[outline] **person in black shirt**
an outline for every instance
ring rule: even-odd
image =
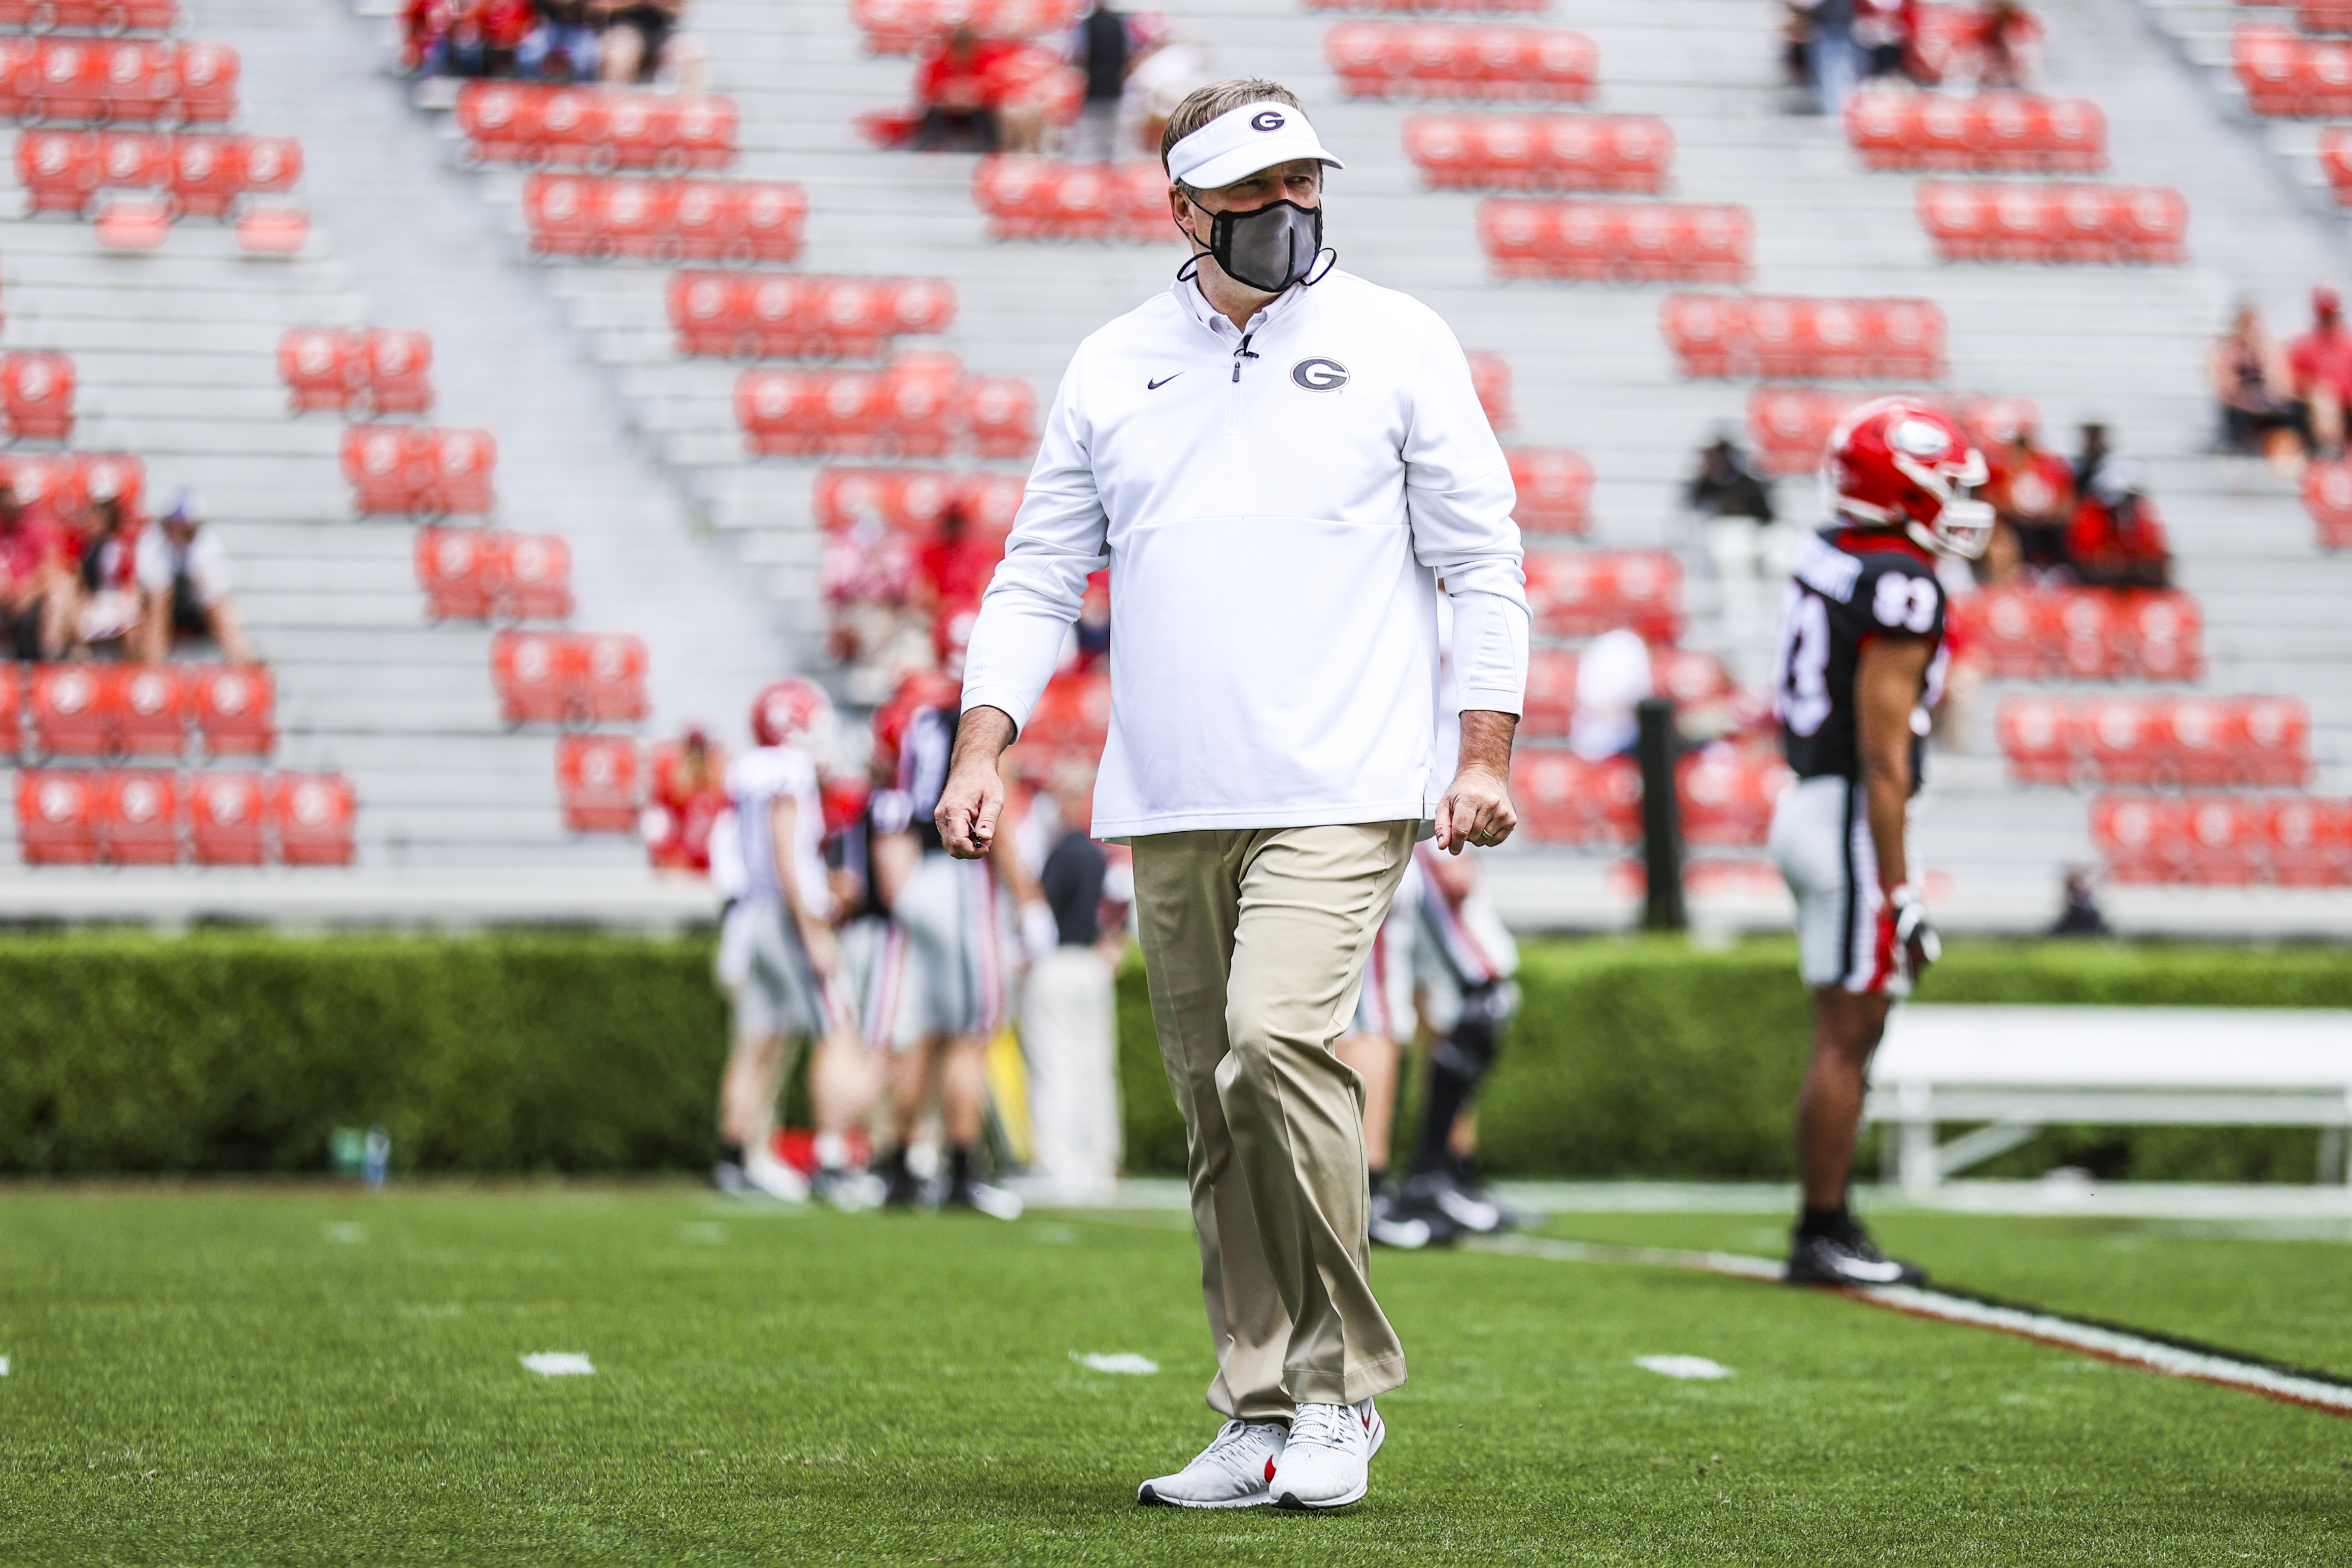
[[[1987,463],[1950,416],[1913,398],[1889,397],[1848,415],[1832,438],[1826,469],[1836,500],[1831,526],[1803,541],[1786,595],[1773,696],[1785,758],[1798,778],[1777,801],[1769,845],[1797,902],[1802,977],[1814,992],[1812,1047],[1797,1114],[1803,1200],[1786,1277],[1791,1283],[1889,1284],[1924,1279],[1917,1268],[1885,1258],[1848,1211],[1846,1194],[1867,1069],[1893,1000],[1902,995],[1939,951],[1909,868],[1908,805],[1919,784],[1923,748],[1945,669],[1946,595],[1936,574],[1938,555],[1975,559],[1991,536],[1993,511],[1970,493],[1987,479]]]
[[[1118,153],[1117,132],[1131,50],[1126,16],[1098,3],[1090,8],[1076,28],[1075,63],[1085,71],[1087,85],[1081,113],[1074,132],[1073,157],[1081,162],[1111,163]]]

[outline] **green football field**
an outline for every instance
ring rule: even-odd
[[[1179,1215],[1045,1214],[1017,1223],[730,1207],[685,1187],[344,1190],[185,1187],[16,1188],[0,1200],[0,1562],[33,1564],[1360,1563],[2338,1564],[2352,1561],[2352,1422],[2223,1388],[2160,1377],[1985,1331],[1906,1318],[1835,1297],[1677,1270],[1480,1253],[1380,1257],[1376,1280],[1412,1354],[1412,1382],[1381,1401],[1390,1431],[1365,1504],[1331,1516],[1136,1510],[1136,1482],[1182,1462],[1215,1428],[1200,1398],[1210,1371],[1191,1238]],[[1879,1232],[1950,1284],[2338,1373],[2352,1372],[2352,1241],[2252,1227],[1890,1214]],[[1547,1236],[1763,1252],[1779,1242],[1764,1217],[1610,1214],[1551,1219]],[[1684,1382],[1636,1364],[1654,1354],[1710,1357],[1732,1376]],[[541,1376],[520,1359],[547,1352],[586,1357],[592,1374]],[[1145,1358],[1154,1373],[1094,1371],[1085,1355]]]

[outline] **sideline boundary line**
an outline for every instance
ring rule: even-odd
[[[2352,1379],[2189,1340],[2061,1313],[1961,1291],[1906,1286],[1814,1288],[1909,1316],[1986,1328],[2154,1373],[2231,1388],[2343,1418],[2352,1418]],[[1507,1237],[1465,1244],[1475,1250],[1567,1261],[1672,1268],[1779,1285],[1782,1265],[1769,1258],[1736,1254]]]

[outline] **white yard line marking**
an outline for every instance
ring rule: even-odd
[[[595,1370],[587,1355],[574,1352],[540,1352],[522,1355],[520,1359],[527,1369],[544,1376],[585,1375],[593,1374]]]
[[[1635,1363],[1647,1370],[1673,1378],[1707,1380],[1728,1378],[1733,1375],[1732,1370],[1708,1358],[1689,1355],[1671,1354],[1635,1357]]]
[[[10,1358],[5,1355],[0,1355],[0,1376],[9,1375],[11,1372],[11,1364]]]
[[[1121,1352],[1109,1354],[1091,1353],[1081,1355],[1072,1352],[1072,1358],[1089,1369],[1107,1373],[1139,1375],[1155,1374],[1160,1370],[1158,1363],[1141,1355],[1130,1352]]]
[[[2201,1381],[2339,1415],[2352,1416],[2352,1383],[2204,1345],[2175,1342],[2119,1328],[1927,1289],[1890,1286],[1847,1288],[1838,1295],[1917,1317],[1988,1328],[2157,1373]],[[1741,1255],[1506,1237],[1472,1244],[1477,1249],[1566,1261],[1675,1268],[1778,1283],[1782,1267],[1771,1259]]]
[[[366,1230],[363,1225],[352,1222],[332,1222],[325,1225],[322,1228],[325,1239],[338,1243],[362,1243],[366,1238]]]

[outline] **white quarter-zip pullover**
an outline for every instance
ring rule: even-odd
[[[1091,573],[1110,567],[1112,716],[1096,791],[1094,833],[1105,839],[1208,828],[1259,828],[1430,818],[1448,781],[1437,757],[1437,580],[1450,594],[1458,707],[1518,713],[1524,697],[1528,626],[1513,484],[1454,337],[1436,313],[1410,297],[1336,270],[1312,287],[1294,286],[1239,331],[1185,280],[1084,341],[1059,387],[1006,552],[987,593],[967,651],[963,707],[997,706],[1023,726],[1053,671]]]

